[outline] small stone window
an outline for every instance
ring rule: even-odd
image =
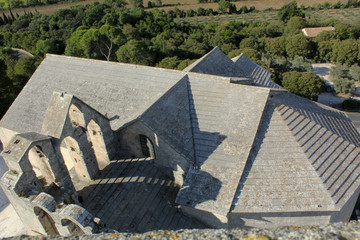
[[[152,159],[154,159],[156,158],[155,155],[154,147],[152,142],[148,137],[144,135],[140,135],[140,142],[142,154],[146,157],[148,157]]]

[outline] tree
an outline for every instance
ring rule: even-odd
[[[50,39],[46,39],[44,40],[39,40],[36,44],[36,49],[35,53],[40,56],[44,56],[47,53],[57,53],[58,51],[57,47],[54,41]]]
[[[258,49],[258,43],[256,39],[257,38],[251,37],[247,38],[244,38],[240,43],[239,47],[240,49],[249,48]]]
[[[347,39],[342,41],[336,46],[334,46],[334,53],[336,57],[336,61],[342,64],[352,65],[353,64],[357,61],[358,57],[359,50],[357,41],[354,39]]]
[[[121,29],[122,28],[112,26],[107,24],[104,24],[99,30],[100,35],[99,38],[100,42],[99,46],[99,50],[102,56],[108,61],[113,58],[112,57],[114,50],[114,48],[123,44],[126,42],[126,38]]]
[[[288,21],[284,30],[284,33],[287,35],[292,34],[296,34],[301,33],[301,29],[305,27],[306,23],[305,19],[301,17],[297,16],[293,16],[295,17],[291,17],[289,21]]]
[[[302,10],[297,7],[297,4],[295,0],[291,2],[290,3],[283,6],[278,13],[278,17],[280,21],[286,22],[292,17],[296,16],[303,17],[305,16]]]
[[[130,4],[132,8],[140,7],[143,8],[143,0],[129,0]]]
[[[355,83],[354,81],[347,78],[343,78],[339,77],[340,78],[333,78],[334,87],[336,92],[339,93],[349,93],[355,90]]]
[[[220,0],[218,3],[218,11],[221,13],[227,13],[229,8],[231,4],[228,0]]]
[[[255,62],[261,64],[261,54],[256,50],[252,48],[244,48],[246,49],[242,49],[242,53],[247,57],[254,61]]]
[[[287,72],[283,74],[283,78],[282,83],[283,87],[288,90],[288,91],[298,95],[312,100],[316,100],[318,95],[324,91],[325,89],[325,83],[316,75],[310,72],[302,72],[290,71],[292,72]]]
[[[353,65],[349,68],[349,72],[352,79],[356,81],[360,81],[360,67],[357,65]]]
[[[333,60],[334,58],[334,54],[333,49],[334,51],[334,46],[336,46],[339,44],[339,40],[332,40],[328,41],[322,41],[318,43],[317,53],[320,60],[324,60],[326,61]]]
[[[135,40],[130,40],[116,51],[116,55],[119,62],[131,63],[145,65],[152,65],[154,61],[154,58],[147,46],[144,42]]]
[[[286,38],[282,36],[281,37],[273,38],[271,38],[267,41],[266,42],[265,48],[266,52],[272,55],[277,56],[285,56],[286,54]]]
[[[173,56],[175,57],[167,57],[161,60],[156,66],[158,67],[172,69],[177,69],[178,65],[179,65],[180,61],[177,56]]]
[[[295,57],[296,55],[304,57],[311,58],[311,56],[313,52],[313,46],[309,39],[302,34],[296,34],[298,35],[293,35],[288,37],[286,42],[286,51],[288,56],[291,57]]]

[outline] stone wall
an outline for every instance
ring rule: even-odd
[[[120,143],[120,148],[127,150],[131,154],[136,157],[145,157],[142,152],[140,142],[140,135],[144,135],[150,139],[153,145],[155,152],[155,157],[154,162],[157,166],[162,171],[170,177],[173,178],[178,185],[181,186],[184,178],[190,166],[190,162],[167,144],[167,143],[154,132],[145,125],[145,124],[138,120],[125,128],[121,130],[117,133]]]

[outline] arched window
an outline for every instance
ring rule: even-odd
[[[59,235],[59,233],[57,229],[54,221],[50,215],[45,211],[42,209],[38,207],[34,207],[34,212],[35,214],[38,218],[45,231],[48,235]]]
[[[154,147],[152,142],[147,136],[143,135],[139,135],[141,148],[142,154],[146,157],[150,157],[148,158],[155,159],[156,157]]]
[[[83,113],[79,104],[74,103],[73,105],[72,103],[69,109],[69,115],[71,122],[72,126],[75,127],[81,127],[86,128],[85,120],[84,117]]]
[[[90,178],[87,168],[85,164],[83,154],[81,150],[80,149],[78,142],[73,138],[69,136],[65,138],[64,137],[63,144],[67,147],[65,148],[61,148],[61,153],[63,157],[66,166],[69,172],[71,179],[75,186],[79,182],[86,182],[91,179]]]
[[[92,119],[88,124],[87,128],[93,150],[97,160],[98,166],[100,170],[104,169],[109,163],[110,162],[107,151],[103,136],[103,134],[100,127],[97,122],[96,119]]]
[[[41,146],[35,145],[37,146],[32,147],[29,152],[28,155],[29,160],[37,177],[42,184],[43,187],[48,185],[55,181],[55,178],[50,166],[49,161],[49,160],[42,150]]]
[[[63,219],[62,221],[61,219],[61,222],[63,226],[67,226],[67,228],[72,235],[84,235],[85,233],[77,224],[72,221],[67,219]]]

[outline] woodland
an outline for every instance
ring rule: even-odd
[[[181,70],[217,46],[231,58],[243,53],[257,63],[272,72],[272,80],[295,94],[316,100],[318,94],[325,90],[325,83],[311,71],[311,62],[331,62],[337,64],[334,83],[336,92],[349,92],[355,88],[355,81],[360,79],[360,68],[358,64],[360,60],[360,23],[346,24],[338,20],[320,22],[305,17],[303,7],[298,7],[295,1],[283,6],[278,12],[278,21],[274,22],[257,21],[253,22],[233,21],[225,24],[211,23],[204,25],[197,25],[186,22],[176,22],[175,19],[181,17],[184,11],[176,9],[167,12],[155,8],[146,10],[140,1],[132,3],[131,8],[125,7],[126,3],[122,0],[106,0],[85,5],[81,5],[59,10],[51,16],[38,13],[27,13],[20,15],[0,16],[0,117],[4,114],[47,53],[64,55],[161,67]],[[200,9],[196,11],[205,14],[228,14],[231,10],[238,14],[244,14],[251,9],[234,9],[229,1],[221,0],[217,10]],[[316,37],[311,39],[302,34],[301,29],[305,27],[319,27],[321,26],[334,26],[336,30],[323,32]],[[28,51],[33,57],[18,58],[18,52],[13,48],[18,48]],[[330,5],[330,7],[356,7],[360,5],[358,1],[351,1],[346,5]],[[227,2],[223,7],[223,1]]]

